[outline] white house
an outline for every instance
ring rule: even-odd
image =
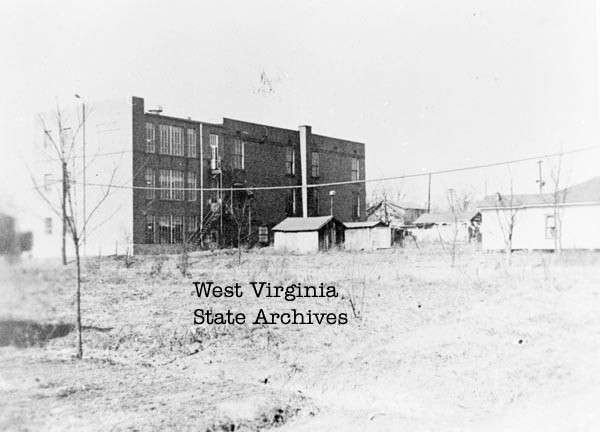
[[[487,250],[501,250],[507,248],[507,239],[512,227],[512,249],[545,250],[553,250],[558,247],[564,249],[600,249],[600,176],[586,182],[561,190],[557,193],[503,196],[499,194],[486,197],[478,206],[482,216],[481,232],[482,236],[482,249]]]

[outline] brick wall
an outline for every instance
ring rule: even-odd
[[[224,203],[232,194],[227,190],[235,184],[249,186],[301,185],[301,160],[298,130],[279,128],[225,118],[222,125],[200,122],[161,115],[144,113],[144,99],[134,97],[133,114],[133,169],[135,186],[146,186],[145,173],[147,167],[155,171],[155,185],[159,186],[158,169],[173,169],[197,173],[198,186],[213,187],[222,179]],[[312,134],[308,136],[307,156],[308,184],[316,184],[351,180],[352,157],[360,160],[360,179],[364,179],[364,144]],[[146,199],[146,190],[133,190],[134,217],[134,244],[145,244],[146,214],[197,215],[200,222],[201,213],[206,215],[210,210],[210,198],[215,197],[217,193],[204,192],[204,203],[198,191],[196,202],[161,200],[157,190],[155,200]],[[309,215],[328,215],[330,210],[329,191],[336,190],[334,214],[340,221],[352,221],[352,192],[360,194],[360,221],[366,218],[365,188],[363,184],[319,188],[319,206],[315,209],[315,201],[309,198]],[[288,192],[284,190],[255,191],[251,209],[253,226],[263,225],[272,226],[278,223],[288,215]],[[186,157],[163,155],[158,154],[160,139],[159,124],[184,127],[184,142]],[[210,165],[211,159],[210,134],[219,135],[219,148],[223,166],[222,176],[212,174]],[[231,170],[233,143],[236,138],[244,142],[244,170]],[[146,153],[146,121],[155,125],[156,148],[153,154]],[[197,133],[197,156],[193,158],[187,157],[187,128],[193,128]],[[295,175],[286,175],[286,152],[288,147],[293,147],[295,154]],[[311,151],[317,151],[320,155],[320,178],[311,178]],[[296,190],[296,216],[302,216],[301,187]],[[225,226],[225,237],[233,233],[232,227]],[[232,221],[225,221],[226,226]]]

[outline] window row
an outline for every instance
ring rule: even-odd
[[[147,244],[179,244],[183,243],[185,239],[189,238],[198,228],[198,216],[160,215],[148,214],[146,217],[146,222],[145,239]]]
[[[197,157],[197,135],[195,129],[186,129],[186,134],[187,152],[184,154],[184,143],[183,134],[184,128],[180,127],[165,125],[159,125],[160,135],[159,150],[159,154],[180,156]],[[235,138],[232,143],[231,166],[234,169],[245,169],[245,142]],[[151,153],[156,153],[156,144],[155,125],[152,123],[146,123],[146,152]],[[287,175],[295,175],[296,170],[295,149],[289,145],[286,149],[285,171]],[[215,134],[209,134],[209,142],[211,150],[211,159],[214,163],[213,169],[216,169],[220,159],[219,150],[219,136]],[[314,179],[320,177],[320,153],[314,150],[311,154],[311,175]],[[360,160],[357,158],[352,158],[351,163],[351,180],[356,181],[360,179]]]
[[[295,152],[293,147],[286,147],[286,175],[295,175]],[[320,153],[314,150],[311,154],[311,177],[316,178],[320,177]],[[351,180],[356,181],[360,180],[360,160],[357,158],[351,158]]]
[[[151,168],[147,168],[145,173],[146,193],[146,199],[157,199],[157,189],[159,193],[158,198],[165,200],[184,200],[187,192],[187,201],[197,201],[197,173],[193,172],[187,172],[187,176],[183,171],[162,169],[158,171],[158,189],[156,181],[156,171]],[[184,187],[184,178],[186,179]],[[184,188],[188,189],[186,192]]]
[[[197,157],[197,135],[195,129],[185,128],[187,148],[187,152],[184,151],[184,128],[175,126],[165,125],[158,125],[159,133],[158,154],[180,156]],[[146,135],[146,147],[145,149],[147,153],[156,153],[157,142],[156,129],[154,124],[148,122],[145,127]]]
[[[233,139],[231,147],[231,169],[245,169],[245,145],[244,141],[237,139]],[[209,141],[211,152],[211,169],[221,169],[221,163],[219,151],[219,136],[215,134],[209,134]]]

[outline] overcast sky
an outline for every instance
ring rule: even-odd
[[[368,178],[465,166],[598,145],[599,132],[596,15],[594,0],[425,0],[376,2],[266,1],[3,1],[0,5],[0,52],[2,60],[0,87],[0,182],[3,201],[18,200],[19,188],[31,186],[17,149],[29,146],[33,136],[32,121],[35,113],[53,106],[56,97],[64,105],[75,103],[74,92],[93,100],[135,95],[145,97],[147,105],[161,104],[166,114],[214,122],[226,117],[291,128],[304,124],[312,124],[314,133],[366,142]],[[447,189],[472,190],[479,196],[505,188],[510,177],[514,179],[516,192],[536,193],[537,163],[433,177],[433,197],[442,206]],[[596,151],[564,158],[570,184],[600,174],[600,153]],[[370,184],[370,190],[399,189],[409,201],[426,201],[426,178],[411,181]],[[273,82],[269,93],[260,80],[263,73]]]

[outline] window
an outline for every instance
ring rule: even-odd
[[[172,243],[179,244],[183,242],[184,228],[184,216],[172,216]]]
[[[52,218],[50,217],[48,217],[44,219],[44,230],[45,234],[51,235],[53,231],[53,227]]]
[[[210,134],[209,138],[210,146],[213,147],[218,147],[219,141],[219,136],[215,134]]]
[[[360,194],[357,192],[352,192],[352,217],[355,221],[359,219],[361,214],[360,209]]]
[[[214,169],[218,168],[217,167],[217,162],[219,159],[219,136],[214,134],[210,134],[209,139],[211,151],[211,167]]]
[[[159,175],[160,197],[161,199],[170,200],[171,198],[171,189],[170,170],[159,170]]]
[[[172,154],[176,156],[184,156],[183,128],[179,127],[170,127],[171,133]]]
[[[146,137],[146,142],[145,151],[148,153],[155,153],[155,129],[154,124],[150,123],[146,123],[145,125]]]
[[[159,170],[160,198],[166,200],[184,200],[184,172],[175,170]]]
[[[233,169],[244,169],[244,142],[238,139],[233,140],[232,159],[232,165]]]
[[[295,152],[293,147],[289,146],[287,147],[286,148],[286,174],[289,175],[294,175],[295,173]]]
[[[186,216],[185,219],[185,226],[186,238],[188,238],[197,230],[198,226],[198,217],[196,216]]]
[[[210,186],[211,191],[209,193],[209,197],[211,204],[216,203],[221,204],[219,192],[217,189],[219,188],[219,184],[218,180],[214,177],[212,177],[209,184]]]
[[[184,188],[184,173],[185,172],[181,171],[171,170],[172,200],[184,200],[185,196],[183,188]]]
[[[312,177],[316,177],[315,178],[320,176],[319,157],[319,153],[317,152],[311,152],[311,173]]]
[[[177,215],[160,215],[158,223],[158,242],[161,244],[177,244],[182,243],[184,239],[184,235],[193,233],[195,231],[197,220],[197,216],[190,216],[186,217]]]
[[[197,157],[196,131],[193,129],[187,129],[187,156],[193,158]]]
[[[160,136],[160,142],[159,153],[162,154],[168,155],[171,151],[170,146],[170,133],[169,126],[165,125],[161,125],[159,126]]]
[[[53,178],[52,174],[48,173],[44,175],[43,183],[44,191],[48,192],[51,190],[51,186],[53,183],[52,176]]]
[[[312,188],[308,189],[309,211],[311,216],[318,216],[319,212],[319,190],[315,188]]]
[[[155,174],[153,169],[152,168],[148,168],[146,169],[145,178],[145,187],[152,188],[150,189],[146,189],[146,198],[149,199],[155,199]]]
[[[146,243],[149,244],[153,244],[155,241],[155,235],[156,219],[155,215],[148,214],[146,217],[146,228],[145,233]]]
[[[291,188],[287,190],[286,211],[287,215],[290,216],[295,216],[296,214],[296,207],[297,203],[296,198],[296,190]]]
[[[352,158],[351,177],[351,181],[355,181],[359,180],[360,173],[359,175],[360,169],[359,170],[360,165],[359,160],[358,158]]]
[[[548,239],[554,239],[556,236],[556,220],[554,215],[546,215],[545,228],[545,237]]]
[[[188,201],[196,201],[197,199],[197,191],[194,189],[197,188],[197,174],[194,172],[188,172],[187,175],[187,197]]]
[[[159,244],[169,244],[172,242],[171,229],[171,219],[170,215],[160,215],[158,224]]]
[[[159,153],[162,154],[167,155],[184,156],[183,129],[184,128],[166,125],[159,125],[160,137],[160,142]]]
[[[265,244],[265,243],[269,243],[269,231],[268,227],[264,226],[260,226],[262,227],[259,227],[258,236],[259,234],[259,242]]]

